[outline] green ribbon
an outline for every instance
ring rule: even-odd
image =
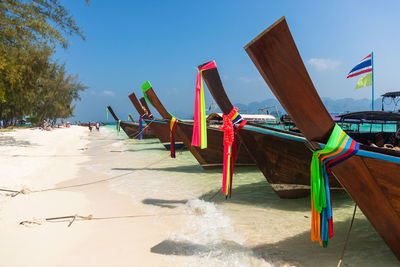
[[[315,210],[321,213],[323,208],[327,206],[326,199],[325,183],[323,177],[323,172],[321,168],[319,156],[322,153],[324,157],[334,153],[338,150],[345,139],[346,135],[345,134],[341,140],[340,137],[343,130],[336,124],[326,145],[324,149],[313,151],[311,166],[311,197],[313,197]]]
[[[146,91],[150,89],[151,87],[152,89],[152,86],[149,81],[145,81],[141,86],[142,90],[145,100],[149,103],[155,108],[157,108],[154,105],[149,99],[146,94]],[[167,111],[171,116],[172,117],[179,121],[183,121],[180,119],[179,119],[175,116],[169,112]]]
[[[117,132],[117,136],[119,136],[120,130],[120,120],[118,120],[116,127],[117,125],[117,130],[116,128]]]

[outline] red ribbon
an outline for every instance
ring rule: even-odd
[[[171,158],[175,158],[176,157],[175,152],[175,138],[174,133],[178,123],[178,120],[174,118],[172,118],[170,122],[170,154]]]
[[[232,187],[234,167],[234,163],[237,157],[237,139],[236,132],[244,127],[247,121],[243,120],[238,127],[234,128],[232,121],[232,117],[239,111],[235,106],[228,115],[223,114],[223,126],[218,128],[224,132],[224,159],[223,182],[223,193],[227,196],[226,187],[226,183],[229,178],[229,198],[231,198]],[[229,177],[227,177],[228,173],[228,165],[227,167],[228,161],[230,155],[230,168]],[[228,153],[231,149],[231,154]]]

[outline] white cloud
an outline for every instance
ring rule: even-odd
[[[254,78],[246,77],[239,77],[239,80],[245,83],[250,83],[262,81],[261,77]]]
[[[115,96],[115,93],[113,91],[105,90],[101,92],[100,95],[103,96]]]
[[[332,70],[336,68],[336,67],[340,65],[340,61],[328,59],[320,58],[312,58],[307,61],[307,62],[309,65],[313,67],[318,71]]]
[[[99,92],[95,90],[88,90],[85,92],[95,96],[113,96],[111,97],[115,96],[115,93],[112,91],[106,90],[102,90],[104,91]]]

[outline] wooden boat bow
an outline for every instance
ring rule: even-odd
[[[119,121],[119,119],[116,115],[111,107],[112,106],[107,106],[108,111],[110,112],[113,118],[117,121]]]
[[[145,115],[145,113],[136,96],[135,93],[133,93],[128,96],[131,102],[132,103],[139,114],[141,116]]]
[[[151,112],[147,103],[144,97],[141,97],[139,100],[142,105],[142,111],[144,107],[145,111],[143,112],[148,112],[147,116],[148,115],[152,113]]]
[[[318,95],[301,58],[284,17],[283,17],[244,47],[246,51],[268,85],[295,123],[298,128],[309,141],[316,141],[325,143],[328,139],[334,126],[334,123]],[[400,259],[400,196],[400,186],[398,180],[399,165],[389,163],[383,160],[366,158],[359,156],[354,156],[332,168],[336,177],[363,212],[391,249],[398,259]],[[383,172],[379,172],[382,167],[391,167]]]

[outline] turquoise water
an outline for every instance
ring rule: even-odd
[[[341,253],[352,215],[355,202],[343,191],[332,192],[335,235],[326,249],[310,241],[310,219],[311,215],[309,198],[291,200],[278,198],[258,168],[236,168],[233,180],[232,199],[226,200],[220,192],[222,177],[222,170],[203,170],[189,151],[178,151],[176,160],[169,158],[168,153],[156,139],[137,140],[127,139],[123,132],[117,137],[114,126],[110,125],[103,128],[110,140],[115,140],[112,146],[116,150],[113,172],[122,172],[148,166],[131,177],[112,183],[111,187],[130,195],[132,201],[151,213],[160,211],[172,213],[183,212],[192,217],[182,228],[170,233],[169,238],[153,248],[152,252],[167,256],[178,255],[187,257],[189,266],[327,266],[336,266]],[[398,262],[386,245],[359,209],[358,209],[344,260],[344,266],[398,266]],[[158,220],[163,223],[162,217]]]

